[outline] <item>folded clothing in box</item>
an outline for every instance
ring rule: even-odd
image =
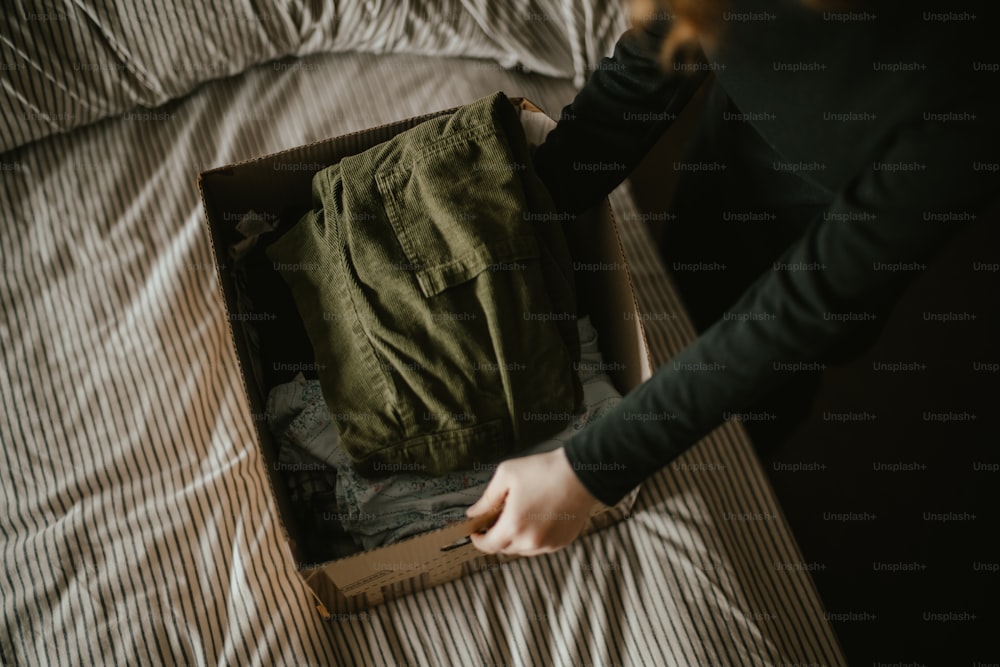
[[[550,197],[533,169],[525,136],[515,109],[500,92],[446,115],[432,119],[316,174],[312,182],[315,208],[268,247],[267,253],[289,285],[313,347],[324,398],[338,428],[343,447],[358,471],[369,475],[406,466],[431,474],[440,474],[494,460],[560,431],[572,417],[582,400],[582,388],[572,368],[579,352],[571,258]]]
[[[340,443],[337,429],[326,408],[318,382],[299,375],[294,381],[273,388],[266,403],[269,425],[281,448],[280,459],[287,462],[316,460],[323,467],[304,465],[302,470],[288,473],[293,488],[302,490],[301,502],[309,505],[311,514],[323,514],[327,521],[314,523],[323,527],[328,543],[323,548],[335,548],[341,529],[346,530],[366,551],[463,519],[465,509],[481,497],[496,464],[477,465],[473,469],[456,471],[437,477],[406,472],[377,479],[368,479],[358,474]],[[560,447],[575,433],[593,423],[621,400],[608,375],[598,345],[598,336],[589,319],[585,317],[578,321],[582,357],[576,371],[584,393],[583,410],[574,416],[572,422],[556,435],[522,450],[517,456],[539,453]],[[329,507],[333,488],[336,496],[336,508]]]

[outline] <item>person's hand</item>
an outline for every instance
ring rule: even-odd
[[[562,447],[550,452],[507,460],[499,464],[483,496],[467,510],[466,515],[472,517],[488,513],[502,507],[499,517],[484,535],[473,533],[470,537],[475,547],[483,552],[528,556],[556,551],[572,542],[579,534],[598,502],[579,481],[564,451]]]

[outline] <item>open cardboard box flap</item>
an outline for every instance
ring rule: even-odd
[[[279,451],[263,417],[268,389],[291,378],[277,376],[262,362],[260,342],[269,328],[294,327],[294,314],[247,313],[240,303],[230,249],[245,238],[236,227],[248,214],[279,226],[294,224],[311,206],[311,179],[316,172],[433,117],[454,111],[444,110],[200,173],[199,187],[207,216],[214,255],[237,357],[261,452],[266,463],[282,526],[299,571],[321,601],[329,608],[353,608],[368,606],[384,599],[463,576],[474,561],[499,562],[510,558],[481,554],[466,537],[490,524],[495,517],[488,515],[462,521],[380,548],[322,563],[315,563],[302,549],[298,525],[290,504],[286,483],[276,464]],[[574,269],[585,272],[587,288],[578,298],[587,302],[592,323],[598,331],[608,374],[620,392],[627,393],[652,375],[652,367],[623,250],[609,204],[605,202],[571,223],[576,238]],[[638,489],[613,508],[600,506],[583,532],[592,532],[626,517]],[[312,351],[303,345],[300,331],[296,348],[303,366],[312,362]],[[541,113],[537,107],[525,99],[511,99],[523,113]],[[265,277],[276,291],[283,287],[279,274]]]

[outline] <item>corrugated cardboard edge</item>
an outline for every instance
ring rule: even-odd
[[[482,521],[466,520],[405,539],[390,545],[326,563],[300,573],[328,608],[338,612],[368,609],[385,601],[420,591],[519,559],[514,556],[483,554],[468,542],[453,549],[447,558],[441,558],[438,550],[461,541],[471,532],[484,526]],[[613,507],[600,505],[581,532],[580,538],[597,533],[629,517],[640,487],[636,487]],[[343,566],[345,561],[363,557],[366,567],[374,566],[376,572],[368,577],[355,580],[345,586],[338,586],[337,568]]]
[[[623,260],[626,279],[631,296],[632,309],[637,315],[641,315],[634,283],[632,278],[616,218],[609,201],[606,204],[612,224],[611,228],[614,234],[619,254]],[[640,318],[636,318],[636,329],[642,353],[641,358],[642,368],[640,373],[644,381],[652,377],[654,371],[651,353],[645,331]]]
[[[324,603],[337,611],[368,608],[390,597],[397,597],[462,577],[474,571],[468,566],[475,561],[484,565],[509,561],[510,557],[485,555],[475,549],[470,543],[454,546],[474,530],[484,527],[475,523],[480,519],[463,521],[374,550],[313,566],[300,562],[299,573],[321,603],[316,607],[324,613]],[[236,167],[260,163],[332,142],[340,142],[395,126],[414,126],[420,122],[454,112],[453,108],[397,121],[234,163],[201,172],[198,177],[199,192],[207,218],[211,209],[204,186],[205,177],[225,173]],[[352,581],[341,590],[335,584],[330,570],[350,559],[362,558],[370,561],[379,556],[393,574]],[[613,507],[600,506],[580,535],[591,534],[627,518],[638,492],[638,487]],[[614,236],[616,254],[621,258],[632,311],[638,315],[638,307],[633,283],[624,254],[624,249],[612,208],[606,200],[604,206],[611,222],[610,229]],[[298,549],[285,518],[288,513],[287,499],[276,487],[270,468],[266,474],[272,494],[279,506],[278,519],[294,558],[298,561]],[[231,332],[230,340],[243,380],[243,393],[248,405],[253,406],[247,385],[248,378],[237,341],[243,330],[237,331],[232,318],[226,318]],[[224,288],[225,283],[223,273],[227,254],[221,252],[209,223],[209,238],[216,264],[218,288],[226,305],[230,302]],[[646,380],[652,372],[648,345],[640,319],[635,317],[634,332],[640,343],[641,376]],[[529,111],[542,113],[540,108],[524,98],[511,98],[512,102]],[[448,549],[449,557],[441,558],[442,547]],[[408,558],[392,560],[392,556],[405,554]],[[413,567],[399,567],[400,563],[411,563]],[[256,430],[266,428],[255,421]],[[421,569],[433,561],[433,568]],[[424,558],[413,558],[425,551]]]

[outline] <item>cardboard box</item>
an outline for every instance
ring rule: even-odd
[[[256,267],[239,274],[230,249],[245,237],[236,228],[242,222],[292,225],[311,207],[311,180],[315,172],[387,139],[427,119],[449,112],[441,111],[200,173],[199,184],[236,354],[256,429],[257,443],[268,466],[269,478],[287,541],[301,575],[316,596],[320,612],[362,609],[387,599],[442,583],[511,558],[481,554],[468,542],[469,533],[486,527],[492,517],[466,520],[377,549],[326,562],[316,562],[302,549],[302,533],[291,507],[286,480],[277,463],[278,450],[263,415],[268,390],[314,364],[312,350],[283,281],[273,267]],[[575,269],[584,272],[587,288],[578,297],[587,300],[592,321],[600,336],[600,348],[615,387],[624,395],[651,375],[652,368],[630,278],[610,206],[606,202],[573,223],[576,232]],[[583,532],[594,532],[627,517],[638,488],[613,508],[600,507]],[[541,113],[535,106],[525,100],[512,100],[525,113]],[[244,295],[253,293],[254,304],[248,304]]]

